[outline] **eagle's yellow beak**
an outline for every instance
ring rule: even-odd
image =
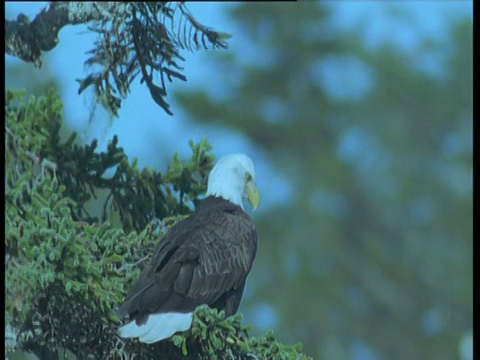
[[[249,201],[252,206],[253,210],[255,210],[258,206],[260,202],[260,196],[256,185],[253,180],[249,180],[251,181],[247,181],[246,186],[247,196]]]

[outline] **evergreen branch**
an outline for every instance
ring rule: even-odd
[[[226,318],[224,313],[203,306],[196,311],[191,331],[176,335],[172,339],[152,344],[146,344],[120,338],[117,329],[120,322],[114,312],[161,238],[163,231],[152,217],[157,217],[163,226],[170,226],[190,209],[174,195],[179,194],[182,200],[194,200],[205,191],[206,177],[212,166],[213,156],[208,154],[211,148],[206,139],[197,144],[190,142],[192,153],[191,161],[183,162],[175,155],[164,175],[156,172],[137,169],[135,160],[130,165],[115,137],[110,143],[106,153],[96,153],[96,142],[83,147],[74,144],[74,134],[62,145],[58,134],[61,124],[61,105],[56,94],[49,92],[44,96],[13,106],[13,100],[22,96],[7,90],[6,119],[6,137],[14,141],[6,142],[5,241],[5,305],[6,323],[11,331],[6,346],[9,350],[19,349],[35,353],[39,358],[56,359],[70,351],[79,359],[125,359],[129,358],[154,359],[275,359],[306,358],[300,351],[300,345],[286,346],[280,345],[271,334],[256,338],[248,338],[247,327],[241,325],[241,314]],[[109,208],[109,220],[95,221],[76,211],[100,185],[111,191],[114,207]],[[35,176],[32,162],[47,157],[58,165],[57,176],[52,178],[49,172],[39,178]],[[111,179],[101,181],[102,173],[112,165],[118,168]],[[122,222],[116,226],[110,220],[110,215],[117,212],[116,207],[122,211]],[[26,148],[30,155],[20,156]],[[12,171],[18,167],[18,174]]]
[[[200,47],[198,37],[199,32],[200,34],[200,40],[204,48],[207,49],[208,48],[206,44],[205,39],[206,38],[214,48],[219,47],[224,49],[228,49],[228,44],[223,40],[225,40],[231,37],[231,34],[218,32],[211,29],[203,25],[196,20],[191,14],[183,2],[178,2],[178,7],[190,24],[191,28],[190,34],[187,41],[187,39],[185,35],[182,43],[179,36],[181,33],[179,30],[178,34],[179,43],[191,50],[191,40],[193,40],[197,50]],[[183,33],[186,34],[186,27],[184,27]],[[193,29],[193,35],[191,34]]]
[[[52,2],[31,21],[21,13],[15,21],[5,20],[6,40],[5,52],[28,62],[33,62],[37,68],[42,66],[41,52],[53,49],[59,41],[58,34],[64,26],[94,22],[87,28],[99,35],[94,48],[87,52],[90,56],[84,63],[88,66],[98,66],[99,70],[95,70],[83,79],[76,79],[79,84],[79,94],[92,85],[97,100],[110,114],[117,116],[123,99],[128,95],[132,81],[142,73],[141,83],[145,82],[154,101],[170,115],[173,115],[166,100],[167,93],[165,77],[172,83],[174,77],[186,82],[186,76],[180,73],[184,69],[176,63],[185,59],[180,55],[179,48],[191,50],[200,48],[200,42],[206,49],[208,41],[213,48],[228,48],[225,41],[230,35],[214,31],[199,23],[190,13],[182,2],[173,2],[173,8],[166,2]],[[178,30],[174,28],[176,13],[180,17]],[[160,85],[155,82],[154,75],[159,75]],[[170,21],[172,32],[166,28]]]

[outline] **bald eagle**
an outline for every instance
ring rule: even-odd
[[[206,198],[202,200],[192,214],[169,229],[155,250],[150,264],[144,269],[126,297],[124,302],[117,312],[119,316],[129,315],[130,322],[119,329],[120,335],[125,338],[137,338],[144,343],[153,343],[167,338],[180,331],[188,330],[192,322],[192,313],[197,306],[204,304],[224,311],[228,315],[234,314],[238,309],[245,285],[247,276],[251,269],[257,251],[257,232],[254,223],[244,211],[243,199],[247,197],[254,210],[259,205],[259,195],[256,187],[254,166],[250,158],[242,153],[222,157],[209,174]]]

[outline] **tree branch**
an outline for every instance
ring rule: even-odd
[[[176,64],[178,60],[185,60],[180,54],[180,49],[197,50],[202,46],[207,50],[209,43],[212,48],[228,48],[226,40],[232,35],[215,31],[197,22],[182,2],[52,2],[31,21],[24,13],[19,15],[15,21],[5,20],[5,52],[28,62],[32,62],[39,69],[42,65],[42,52],[52,50],[59,42],[58,33],[63,26],[94,22],[87,29],[98,34],[94,48],[86,53],[92,56],[85,61],[86,66],[98,65],[85,79],[76,79],[80,83],[79,94],[87,88],[93,85],[97,101],[112,115],[117,116],[122,102],[130,91],[130,85],[138,75],[142,75],[140,83],[145,82],[149,89],[153,100],[169,114],[173,115],[166,100],[167,92],[165,77],[171,82],[176,78],[186,82],[186,77],[181,72],[184,68]],[[159,85],[157,74],[160,79]]]
[[[32,22],[25,14],[19,14],[16,21],[5,20],[5,52],[13,56],[15,56],[27,62],[33,62],[36,67],[40,68],[42,64],[41,56],[43,51],[48,51],[54,48],[59,42],[58,35],[60,29],[67,25],[73,25],[106,19],[125,13],[130,13],[130,8],[127,3],[115,2],[51,2],[48,6],[37,15]]]

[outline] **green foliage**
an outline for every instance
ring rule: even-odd
[[[255,339],[248,338],[247,328],[240,324],[241,315],[225,318],[225,314],[204,307],[197,310],[192,331],[175,336],[173,340],[150,345],[120,338],[116,330],[121,323],[114,313],[162,237],[162,230],[190,212],[199,195],[205,192],[207,177],[213,162],[211,147],[205,138],[197,144],[190,142],[192,153],[190,161],[182,162],[176,153],[164,175],[150,169],[137,170],[135,159],[131,165],[115,137],[105,152],[96,152],[96,143],[84,146],[75,145],[75,133],[61,144],[59,133],[62,120],[62,103],[52,90],[37,99],[23,100],[24,92],[8,90],[6,94],[5,191],[5,325],[18,331],[15,348],[31,351],[42,359],[59,359],[61,349],[67,349],[80,359],[123,359],[130,358],[155,359],[164,358],[173,359],[190,358],[275,359],[306,358],[300,352],[300,345],[285,346],[277,342],[271,334]],[[101,189],[109,192],[104,201],[102,219],[90,216],[84,206]],[[110,168],[115,168],[115,174],[107,179],[102,176]],[[120,220],[118,227],[110,220],[115,218],[116,213]]]
[[[79,93],[93,85],[98,101],[116,117],[121,104],[121,100],[126,97],[130,89],[130,85],[139,74],[141,78],[141,83],[145,82],[154,101],[165,110],[168,114],[173,115],[165,98],[167,94],[165,77],[170,83],[175,78],[186,81],[186,77],[180,72],[184,69],[176,63],[184,59],[180,54],[180,49],[187,49],[191,51],[202,46],[207,49],[207,41],[214,48],[228,48],[225,39],[230,38],[229,34],[214,31],[199,23],[189,12],[184,3],[154,2],[138,2],[127,4],[129,10],[116,15],[110,21],[106,20],[89,29],[99,34],[99,38],[95,44],[95,48],[88,52],[93,55],[84,63],[89,66],[98,64],[102,69],[90,74],[84,79],[76,79],[80,83]],[[160,79],[160,85],[154,81],[154,75],[158,75]]]
[[[206,190],[206,179],[213,162],[213,156],[208,154],[211,148],[206,139],[197,144],[190,142],[192,157],[190,161],[182,163],[176,154],[165,175],[148,169],[138,170],[135,159],[130,165],[123,149],[118,147],[118,139],[115,135],[104,154],[96,152],[97,141],[93,140],[90,145],[79,146],[75,143],[76,133],[72,133],[66,143],[60,143],[61,112],[62,104],[56,95],[51,91],[37,100],[32,97],[27,104],[16,107],[9,106],[16,93],[9,90],[6,95],[7,105],[7,132],[6,141],[10,151],[6,151],[6,166],[14,166],[16,171],[24,164],[13,160],[23,159],[26,164],[33,164],[35,174],[48,168],[54,170],[59,182],[66,187],[66,195],[76,203],[76,207],[71,207],[74,219],[94,223],[107,220],[107,215],[112,216],[112,212],[118,213],[123,228],[127,233],[133,230],[140,231],[155,217],[160,218],[176,215],[185,215],[191,211],[191,203]],[[85,206],[101,190],[109,190],[109,195],[104,203],[102,219],[90,216]],[[109,178],[105,178],[105,172],[115,169],[114,174]],[[32,130],[39,134],[32,136]]]
[[[172,340],[175,345],[182,350],[183,355],[187,357],[193,353],[193,358],[197,358],[197,354],[203,354],[200,358],[213,360],[222,359],[270,359],[274,360],[301,359],[309,359],[306,355],[301,352],[302,344],[298,343],[291,346],[282,344],[275,339],[272,330],[259,337],[249,337],[248,333],[249,327],[241,325],[242,314],[237,314],[226,318],[223,310],[219,312],[206,306],[200,306],[195,311],[191,330],[185,334],[178,334],[173,336]]]
[[[192,144],[193,160],[202,164],[190,162],[184,164],[190,174],[201,173],[195,187],[174,189],[172,183],[178,181],[176,174],[166,172],[171,181],[154,183],[153,179],[163,179],[162,174],[149,170],[140,171],[129,165],[122,150],[117,148],[117,140],[113,140],[106,153],[95,153],[95,146],[79,147],[73,143],[73,134],[65,144],[60,144],[58,132],[61,124],[61,103],[57,95],[51,91],[38,99],[31,98],[26,104],[18,101],[22,92],[6,91],[6,191],[5,243],[6,253],[6,322],[20,329],[20,344],[25,347],[45,346],[51,354],[61,344],[78,353],[104,357],[107,347],[99,345],[99,339],[104,339],[106,344],[116,338],[115,330],[109,322],[115,319],[113,311],[121,302],[127,289],[140,270],[135,263],[151,254],[161,235],[153,222],[136,233],[129,224],[122,229],[90,217],[82,210],[85,203],[101,187],[110,189],[111,193],[118,192],[123,195],[112,194],[113,205],[125,219],[137,218],[137,227],[151,222],[155,217],[162,218],[181,210],[185,213],[191,210],[181,200],[175,201],[175,192],[181,192],[183,197],[194,197],[205,190],[206,176],[213,160],[208,143]],[[171,209],[164,204],[146,203],[143,196],[127,196],[129,191],[142,194],[166,193]],[[115,176],[107,181],[101,177],[105,170],[118,164]],[[174,164],[179,169],[183,164],[176,158]],[[73,337],[69,328],[77,329],[78,334]]]

